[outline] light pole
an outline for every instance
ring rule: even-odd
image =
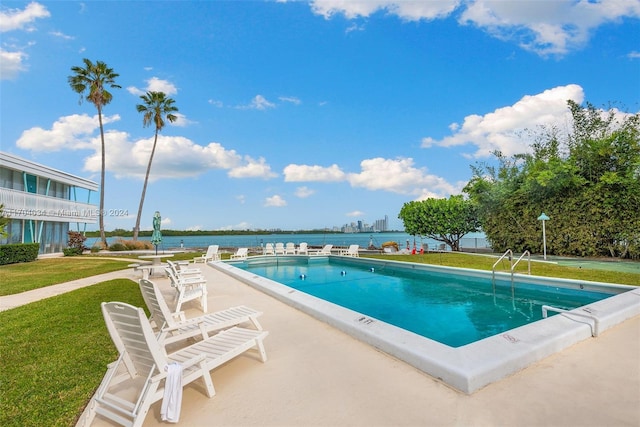
[[[543,212],[537,219],[541,221],[542,221],[543,239],[543,252],[544,260],[546,260],[547,259],[546,254],[546,238],[545,221],[551,219]]]

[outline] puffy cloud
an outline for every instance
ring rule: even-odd
[[[441,19],[449,16],[455,11],[459,11],[459,21],[461,25],[472,24],[498,38],[517,43],[524,49],[543,55],[563,55],[584,45],[597,27],[609,23],[614,23],[625,17],[640,18],[640,2],[632,0],[622,1],[618,0],[584,1],[529,1],[473,0],[464,2],[457,0],[422,1],[380,0],[313,0],[311,4],[312,11],[328,19],[340,13],[349,19],[369,16],[378,11],[383,11],[409,21]]]
[[[258,177],[267,179],[277,176],[263,158],[256,160],[248,156],[242,156],[234,150],[229,150],[215,141],[203,146],[183,137],[159,135],[154,156],[150,180],[165,178],[181,178],[198,176],[210,170],[229,170],[229,176],[235,178]],[[84,170],[98,173],[101,169],[100,139],[98,117],[84,114],[61,117],[48,129],[36,127],[24,131],[15,145],[23,149],[46,152],[64,150],[89,150],[93,151],[85,160]],[[154,139],[150,137],[132,141],[128,133],[115,130],[105,131],[106,169],[119,178],[128,177],[144,178]],[[113,123],[121,118],[117,115],[103,117],[104,124]]]
[[[357,211],[354,211],[346,213],[346,216],[351,217],[362,217],[366,214],[364,212],[355,210]]]
[[[434,175],[428,174],[424,168],[415,168],[413,159],[409,158],[386,159],[382,158],[374,158],[361,161],[361,172],[349,174],[348,180],[353,187],[361,187],[373,191],[382,190],[402,194],[412,195],[419,198],[428,197],[440,197],[450,194],[459,193],[460,189],[448,183],[443,179]]]
[[[290,164],[284,168],[285,182],[336,182],[346,180],[346,174],[335,164],[329,167],[324,167],[316,165],[302,165]]]
[[[285,181],[290,182],[335,182],[346,181],[353,187],[375,191],[379,190],[414,196],[418,198],[429,197],[442,197],[446,195],[459,193],[462,184],[455,186],[448,183],[443,179],[434,175],[428,174],[424,168],[415,168],[413,159],[409,158],[386,159],[382,158],[364,159],[360,164],[362,171],[355,173],[345,173],[335,164],[329,167],[302,165],[289,165],[284,169]]]
[[[14,9],[10,9],[0,12],[0,32],[4,32],[16,30],[25,30],[30,31],[33,29],[29,26],[37,19],[50,17],[50,13],[45,6],[36,2],[31,2],[26,6],[24,10]]]
[[[21,72],[26,70],[24,63],[28,56],[26,53],[19,51],[8,51],[0,48],[0,80],[10,80],[15,78]]]
[[[567,104],[567,100],[573,100],[578,103],[582,103],[584,99],[583,89],[577,85],[568,85],[547,90],[539,94],[525,96],[513,105],[500,108],[483,116],[479,115],[472,115],[465,117],[462,125],[454,124],[449,126],[453,134],[438,141],[428,136],[422,140],[422,147],[427,148],[434,146],[449,147],[467,145],[472,145],[477,148],[475,152],[466,156],[478,158],[487,157],[497,150],[508,156],[529,151],[529,142],[520,136],[524,130],[534,128],[538,126],[556,126],[561,129],[566,128],[571,119]]]
[[[276,177],[276,173],[272,172],[271,167],[267,164],[265,159],[261,157],[257,160],[254,159],[248,156],[245,156],[245,163],[239,166],[232,168],[227,175],[234,178],[259,178],[268,179]]]
[[[287,203],[282,197],[278,195],[274,195],[265,199],[264,207],[283,207],[287,205]]]
[[[42,151],[46,152],[59,151],[63,149],[77,150],[84,149],[90,149],[99,147],[99,136],[97,142],[92,136],[99,128],[98,116],[89,116],[85,114],[80,115],[76,114],[74,115],[62,117],[55,122],[49,130],[38,127],[31,128],[23,132],[15,144],[21,148],[36,151]],[[103,116],[103,123],[106,124],[121,120],[119,115]]]
[[[151,77],[150,79],[146,80],[147,84],[146,88],[142,89],[132,86],[127,87],[127,91],[132,94],[137,96],[141,96],[150,91],[157,92],[163,92],[169,97],[178,93],[177,87],[172,83],[167,80],[160,79],[156,77]]]

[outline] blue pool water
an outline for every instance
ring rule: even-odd
[[[575,289],[553,287],[519,283],[512,289],[510,281],[497,280],[494,285],[490,279],[447,273],[420,271],[410,271],[388,267],[355,266],[332,259],[308,263],[305,256],[298,260],[280,261],[268,264],[240,265],[238,267],[317,297],[402,328],[452,347],[459,347],[515,328],[542,319],[542,304],[569,310],[612,296],[612,294]]]

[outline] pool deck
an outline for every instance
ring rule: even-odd
[[[213,399],[206,398],[199,381],[185,388],[179,425],[190,426],[525,426],[640,426],[640,315],[602,333],[599,337],[588,339],[532,365],[505,379],[487,386],[470,395],[459,392],[410,366],[355,339],[209,266],[202,266],[208,282],[210,312],[241,303],[264,312],[259,321],[270,334],[264,342],[269,360],[264,364],[251,355],[240,357],[213,371],[212,376],[217,393]],[[154,404],[143,425],[147,427],[169,425],[160,421],[160,402]],[[197,305],[188,303],[185,307],[188,317],[202,315]],[[166,296],[173,295],[167,279],[156,279]],[[93,426],[112,426],[109,422],[98,418]]]

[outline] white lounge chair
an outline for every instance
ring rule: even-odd
[[[328,244],[330,245],[325,245],[321,250],[315,251],[310,252],[310,255],[331,255],[331,251],[333,247],[333,245]]]
[[[275,254],[278,255],[284,255],[285,253],[285,248],[284,243],[280,242],[279,242],[275,244]]]
[[[202,276],[177,276],[170,267],[166,267],[165,269],[172,285],[176,290],[175,298],[176,302],[175,312],[180,312],[183,303],[193,300],[199,299],[201,306],[203,312],[207,312],[207,294],[206,279]]]
[[[169,268],[171,268],[176,275],[185,277],[188,276],[202,276],[202,269],[195,267],[188,267],[188,265],[183,264],[179,263],[177,264],[167,259],[167,264]]]
[[[344,256],[359,257],[359,245],[355,244],[351,244],[347,250],[340,251],[340,255]]]
[[[295,245],[293,242],[287,242],[285,246],[285,255],[290,254],[294,255],[296,254],[296,250]]]
[[[275,255],[275,251],[273,243],[266,243],[263,250],[263,255]]]
[[[157,338],[162,345],[166,345],[193,337],[199,336],[203,339],[207,339],[212,332],[246,323],[251,322],[257,330],[263,330],[257,318],[263,313],[245,306],[238,306],[204,315],[199,317],[186,319],[183,311],[172,314],[159,288],[154,282],[143,279],[139,281],[140,290],[151,315],[150,319],[155,324],[159,334]]]
[[[297,250],[297,254],[302,255],[308,255],[308,244],[305,242],[301,242]]]
[[[239,248],[236,252],[236,253],[231,255],[230,259],[235,260],[239,260],[246,259],[248,255],[248,248]]]
[[[202,377],[206,390],[207,397],[216,395],[210,373],[214,369],[253,348],[257,349],[262,362],[266,362],[267,358],[263,343],[268,332],[234,327],[169,355],[158,342],[143,310],[124,303],[116,302],[102,303],[102,310],[109,333],[119,353],[118,359],[109,365],[101,383],[78,422],[78,426],[90,426],[94,418],[98,414],[120,425],[134,427],[141,427],[151,405],[163,398],[167,381],[169,365],[175,363],[179,365],[177,372],[180,376],[182,387]]]
[[[209,245],[206,253],[200,256],[193,259],[194,264],[195,263],[202,262],[202,263],[206,263],[210,261],[216,261],[220,260],[219,247],[219,245]]]

